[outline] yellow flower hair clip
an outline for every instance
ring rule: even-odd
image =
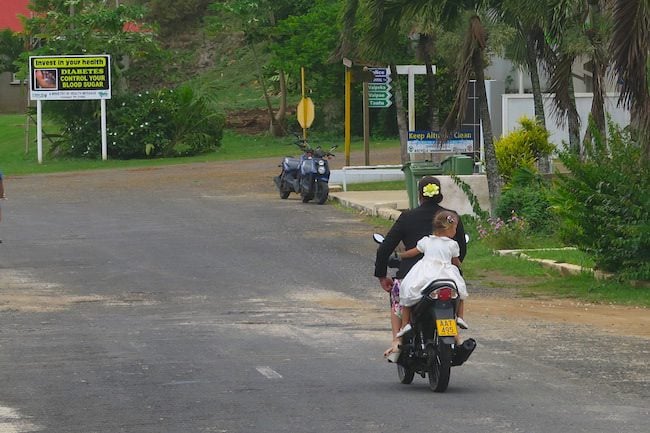
[[[433,197],[439,194],[440,190],[439,186],[435,184],[429,184],[425,185],[423,189],[422,195],[428,197]]]

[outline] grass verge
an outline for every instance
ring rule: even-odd
[[[221,147],[214,152],[191,157],[126,160],[97,160],[66,158],[53,159],[48,155],[49,143],[45,138],[43,144],[43,164],[37,162],[36,129],[32,123],[29,128],[29,135],[26,141],[25,134],[26,115],[0,115],[0,151],[0,169],[6,175],[17,175],[85,170],[142,167],[202,162],[235,160],[295,155],[299,153],[297,147],[293,145],[292,137],[277,138],[266,135],[244,135],[225,130]],[[337,145],[338,152],[342,152],[344,144],[341,137],[320,133],[313,133],[311,142],[313,146],[320,145],[327,150],[333,145]],[[377,139],[373,141],[373,148],[380,149],[398,146],[397,139]],[[354,139],[351,144],[351,152],[363,151],[363,139]],[[52,132],[56,131],[56,125],[46,121],[43,130]]]

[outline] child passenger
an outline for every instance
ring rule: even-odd
[[[464,310],[464,300],[468,295],[465,282],[459,272],[460,262],[459,257],[460,251],[458,243],[452,239],[455,234],[458,223],[458,216],[453,212],[444,210],[434,215],[433,226],[434,230],[433,234],[420,239],[415,247],[400,254],[400,258],[412,258],[424,252],[424,257],[414,265],[402,281],[400,287],[400,303],[402,307],[402,323],[405,324],[396,337],[400,337],[411,328],[410,323],[410,310],[422,297],[421,291],[429,285],[433,280],[442,279],[453,280],[457,287],[460,299],[456,320],[461,329],[467,329],[469,325],[463,320]]]

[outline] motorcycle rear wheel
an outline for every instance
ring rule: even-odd
[[[435,350],[433,345],[430,345],[427,349],[430,364],[428,374],[429,386],[432,391],[437,392],[443,392],[447,389],[450,378],[451,363],[452,353],[451,346],[447,344],[438,344],[438,351]]]
[[[328,183],[321,181],[316,181],[315,188],[314,197],[317,203],[320,205],[324,204],[327,201],[329,193],[329,188]]]
[[[413,382],[415,371],[404,366],[400,364],[397,364],[398,378],[399,376],[400,383],[405,384],[410,384]]]

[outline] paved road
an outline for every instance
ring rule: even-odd
[[[426,432],[647,432],[649,411],[648,372],[649,341],[600,335],[587,328],[567,328],[562,324],[535,322],[523,323],[478,316],[471,323],[480,347],[467,365],[453,369],[450,389],[444,394],[432,394],[422,378],[407,386],[398,384],[394,368],[380,358],[389,338],[385,300],[371,275],[373,246],[369,234],[373,229],[356,215],[329,206],[303,205],[296,197],[282,202],[270,188],[270,177],[238,194],[232,188],[247,172],[217,164],[199,164],[187,167],[11,178],[0,233],[4,241],[0,246],[0,433],[37,431],[69,433],[302,432]]]

